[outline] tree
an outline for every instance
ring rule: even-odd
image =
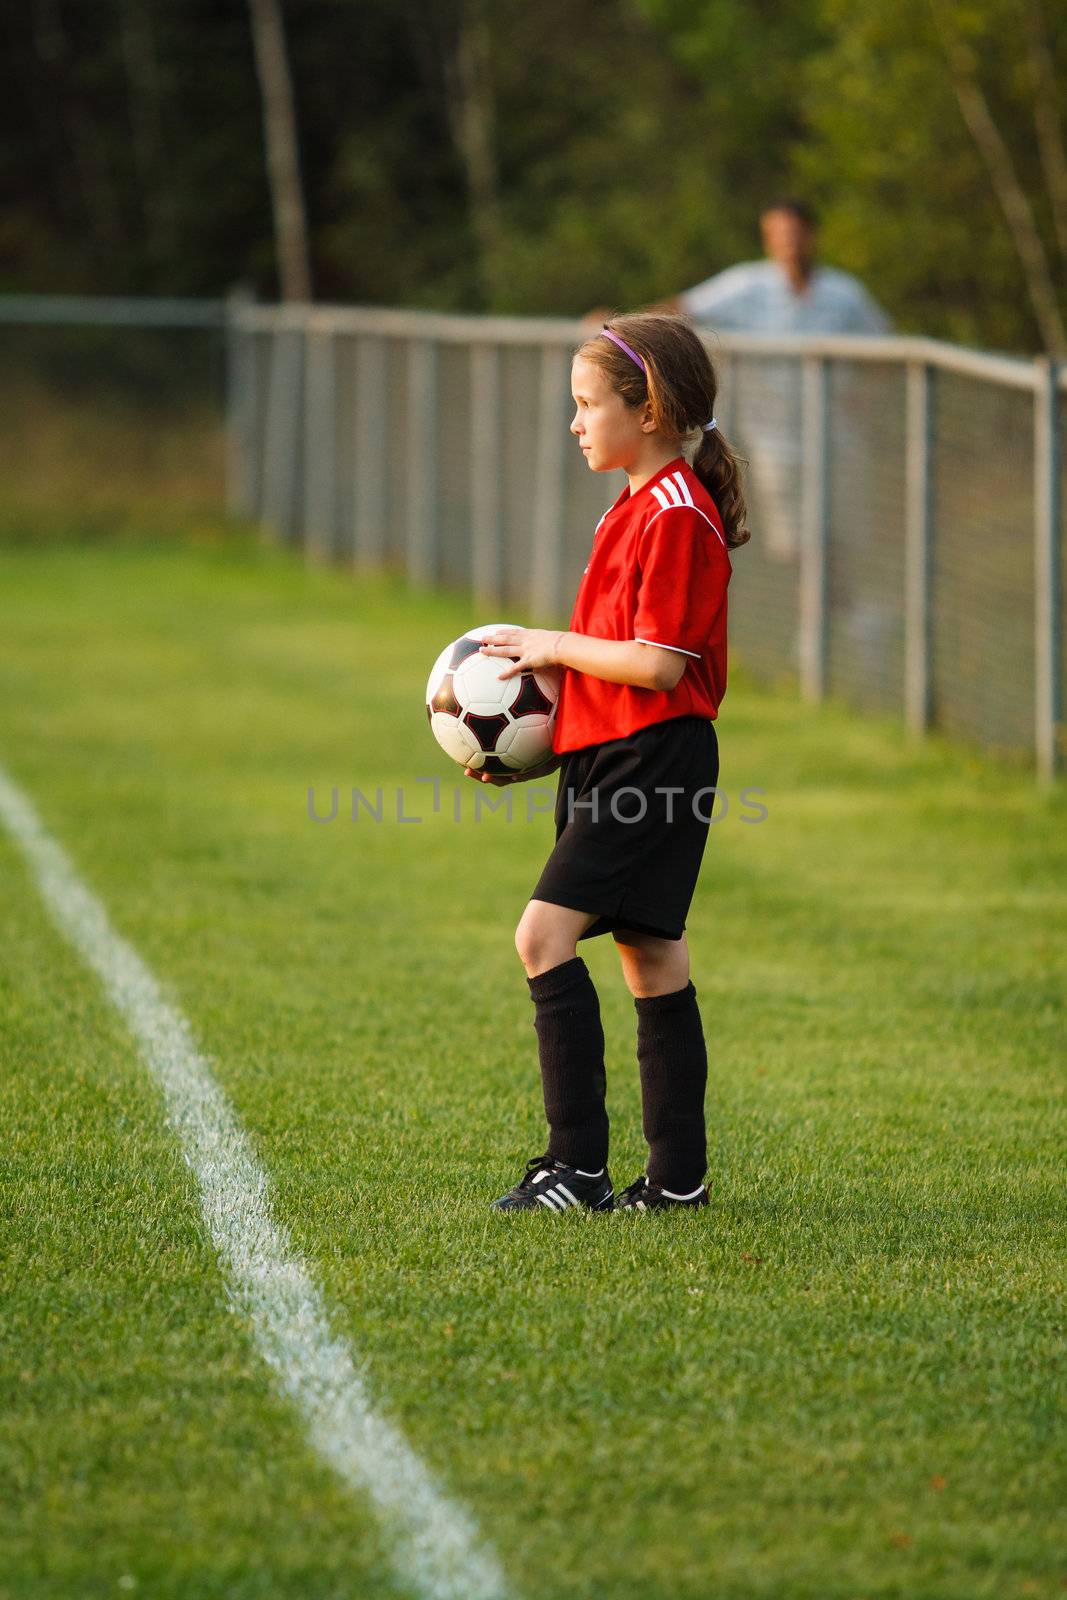
[[[286,7],[284,36],[279,0],[107,0],[16,0],[7,8],[0,66],[0,285],[13,290],[217,294],[244,280],[265,296],[308,297],[313,254],[316,292],[337,300],[566,315],[603,303],[627,307],[665,296],[759,250],[758,210],[781,189],[807,192],[823,213],[823,258],[858,273],[904,328],[1016,351],[1059,345],[1067,308],[1067,167],[1062,120],[1067,61],[1067,12],[1042,0],[736,0],[585,0],[579,19],[570,0],[334,0]]]
[[[1054,202],[1046,184],[1051,140],[1047,131],[1045,168],[1034,135],[1035,47],[1027,42],[1027,0],[993,0],[941,10],[941,0],[900,0],[891,8],[872,0],[821,0],[826,43],[803,67],[805,112],[810,136],[797,147],[793,161],[798,177],[823,204],[826,253],[862,275],[903,326],[964,342],[1026,350],[1060,344],[1063,318],[1062,271],[1056,292]],[[1041,67],[1044,96],[1065,80],[1065,29],[1057,40],[1046,39],[1047,57]]]
[[[265,147],[273,208],[279,279],[283,300],[308,301],[312,297],[310,257],[305,207],[301,182],[293,91],[279,0],[248,0],[261,96]]]

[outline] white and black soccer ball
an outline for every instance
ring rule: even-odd
[[[472,629],[441,652],[430,673],[426,691],[426,707],[431,729],[441,748],[458,763],[473,770],[497,774],[515,773],[538,765],[550,757],[561,675],[557,667],[530,669],[501,681],[499,675],[509,657],[479,655],[479,642],[491,632],[517,625],[497,622]]]

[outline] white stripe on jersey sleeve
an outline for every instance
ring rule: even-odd
[[[644,527],[646,531],[661,515],[672,509],[691,509],[705,520],[713,530],[725,549],[727,543],[712,520],[699,508],[694,505],[690,506],[681,506],[670,504],[652,516]]]
[[[679,506],[684,504],[682,496],[673,480],[669,477],[661,480],[661,486],[666,492],[674,506]]]
[[[677,471],[673,476],[673,481],[677,486],[681,494],[684,503],[691,507],[695,508],[695,504],[681,471]]]
[[[651,491],[663,510],[670,509],[671,502],[660,486],[654,485]]]
[[[689,656],[700,659],[700,653],[686,650],[681,647],[677,647],[663,644],[659,641],[655,641],[639,638],[635,638],[635,642],[640,642],[644,644],[654,645],[659,648],[666,649]]]

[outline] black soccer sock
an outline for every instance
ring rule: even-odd
[[[605,1044],[597,992],[583,959],[577,956],[527,980],[536,1009],[534,1023],[538,1038],[545,1111],[550,1131],[547,1153],[554,1159],[587,1172],[596,1172],[606,1165],[608,1146],[608,1119],[605,1106],[606,1078],[604,1055]]]
[[[703,1182],[707,1164],[704,1101],[708,1068],[706,1047],[694,985],[690,981],[684,989],[663,995],[634,998],[638,1021],[637,1048],[642,1090],[644,1132],[650,1149],[647,1173],[648,1180],[677,1194],[689,1194]]]

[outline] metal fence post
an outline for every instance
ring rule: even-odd
[[[716,401],[717,423],[731,444],[735,442],[736,421],[740,407],[739,394],[740,360],[736,354],[717,355],[713,350],[719,380],[719,393]]]
[[[355,481],[353,542],[354,564],[376,565],[384,561],[386,552],[386,509],[387,503],[386,460],[388,417],[388,367],[386,340],[380,336],[359,334],[356,339],[355,362]]]
[[[907,367],[905,460],[906,478],[905,537],[905,674],[904,693],[906,726],[913,735],[922,735],[930,725],[932,705],[931,692],[932,473],[931,468],[933,372],[928,363],[910,362]]]
[[[253,334],[242,327],[241,311],[255,302],[248,288],[238,287],[226,298],[224,314],[225,364],[226,377],[225,388],[227,455],[226,483],[228,512],[235,516],[253,516],[257,500],[255,460],[257,394]]]
[[[474,604],[497,609],[502,602],[503,584],[500,441],[501,437],[500,395],[500,359],[497,347],[486,344],[473,344],[470,353],[471,497],[471,593]]]
[[[542,620],[555,619],[560,605],[563,553],[564,463],[565,408],[560,403],[565,392],[563,351],[556,345],[545,345],[541,350],[537,446],[536,491],[533,521],[533,540],[530,601],[533,612]]]
[[[409,343],[407,353],[408,436],[410,452],[407,480],[406,569],[410,582],[422,585],[432,584],[437,577],[436,468],[437,353],[433,340],[415,337]]]
[[[799,577],[798,662],[801,693],[806,700],[822,700],[826,691],[828,534],[829,530],[829,439],[828,416],[830,359],[808,355],[803,358],[803,456],[801,502],[802,533]]]
[[[265,430],[263,478],[263,520],[289,538],[300,535],[296,517],[296,497],[300,427],[300,392],[304,338],[301,330],[283,326],[274,331],[271,337],[267,410]]]
[[[304,477],[303,514],[305,547],[309,557],[328,559],[334,552],[336,507],[336,385],[334,336],[328,331],[312,327],[306,334],[306,365],[304,417]]]
[[[1044,785],[1053,783],[1061,766],[1063,732],[1060,696],[1062,641],[1060,627],[1062,577],[1060,569],[1059,394],[1057,361],[1038,357],[1034,415],[1034,446],[1035,700],[1035,746],[1038,776]]]

